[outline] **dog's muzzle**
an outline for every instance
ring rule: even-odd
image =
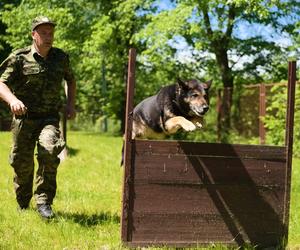
[[[209,109],[209,107],[208,106],[204,106],[203,108],[202,106],[203,111],[202,114],[204,115]]]
[[[192,110],[197,116],[201,116],[205,115],[205,113],[209,110],[209,106],[207,105],[202,105],[204,106],[197,107],[193,107]]]

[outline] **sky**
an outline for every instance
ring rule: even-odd
[[[277,33],[271,26],[267,26],[260,24],[249,23],[244,21],[238,21],[234,29],[233,35],[242,39],[247,39],[257,35],[260,35],[268,41],[272,41],[280,45],[284,49],[292,45],[292,40],[287,33]],[[179,37],[175,38],[176,43],[172,42],[172,46],[179,50],[179,55],[182,59],[190,60],[187,58],[191,57],[191,50],[185,41]],[[160,10],[168,10],[174,8],[175,4],[168,0],[157,0],[156,4]],[[280,20],[285,23],[287,22],[291,22],[291,20],[285,19]],[[295,53],[297,52],[291,52],[290,56],[296,56]],[[212,22],[213,24],[213,19]]]
[[[292,45],[292,41],[287,34],[282,33],[280,34],[277,33],[270,27],[258,24],[252,24],[244,22],[238,22],[238,24],[235,28],[234,33],[234,35],[238,36],[239,38],[246,39],[254,35],[260,35],[265,38],[269,41],[273,41],[280,44],[284,47],[286,47]],[[156,4],[160,10],[168,10],[174,8],[175,5],[169,0],[156,0]],[[282,22],[287,22],[290,20],[282,20]]]

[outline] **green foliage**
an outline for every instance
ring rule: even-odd
[[[67,24],[71,25],[71,15],[67,12],[71,11],[69,9],[61,8],[57,7],[56,5],[45,2],[42,4],[37,0],[28,0],[30,1],[22,2],[18,7],[8,6],[6,10],[2,12],[2,19],[7,26],[7,34],[5,37],[6,41],[15,49],[30,45],[32,41],[31,36],[31,22],[33,18],[39,15],[47,15],[53,19],[57,22],[58,26],[62,27]],[[56,40],[59,41],[61,40],[63,44],[64,46],[66,42],[61,37],[64,29],[58,29],[56,36]],[[60,46],[59,42],[56,42],[55,46]],[[24,17],[26,12],[26,19]],[[55,13],[53,10],[55,7]]]
[[[228,55],[228,69],[235,80],[235,86],[250,82],[267,81],[279,81],[286,77],[286,60],[291,54],[295,56],[299,47],[299,4],[297,0],[285,1],[224,0],[212,1],[181,0],[173,1],[171,7],[163,10],[156,8],[159,1],[147,0],[108,1],[86,0],[24,0],[18,5],[18,1],[5,0],[0,5],[0,19],[7,28],[1,38],[9,46],[15,49],[31,43],[30,26],[32,19],[39,14],[47,15],[57,21],[55,45],[69,52],[78,84],[78,93],[77,104],[81,119],[90,119],[94,123],[105,116],[121,122],[121,129],[124,125],[125,87],[127,71],[128,49],[132,47],[138,48],[135,102],[139,101],[147,96],[154,94],[162,86],[173,82],[178,76],[184,78],[214,79],[214,88],[224,86],[224,81],[221,76],[221,67],[218,58],[222,48],[222,55]],[[294,45],[282,47],[260,33],[244,34],[239,26],[262,29],[271,28],[275,33],[294,38]],[[209,24],[205,18],[205,12],[209,17]]]
[[[280,145],[284,145],[285,141],[285,128],[286,112],[287,92],[287,88],[283,86],[274,86],[271,91],[272,95],[270,95],[270,105],[267,109],[267,115],[264,120],[265,125],[267,129],[266,142],[269,144]],[[299,157],[300,155],[300,94],[300,87],[298,83],[296,90],[295,107],[294,132],[294,138],[293,151],[295,156]]]
[[[9,54],[11,50],[11,49],[10,45],[5,41],[6,28],[8,27],[1,21],[1,12],[9,3],[11,6],[15,6],[19,4],[20,2],[20,0],[1,0],[0,5],[0,62],[2,62]]]

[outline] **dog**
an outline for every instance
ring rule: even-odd
[[[160,89],[158,93],[145,99],[136,106],[133,111],[133,116],[132,139],[164,139],[166,136],[174,134],[180,130],[189,131],[193,131],[203,126],[203,117],[209,109],[209,90],[212,84],[212,80],[205,82],[200,82],[194,79],[184,81],[178,78],[176,83],[171,85],[166,86]]]
[[[209,109],[209,90],[212,84],[212,80],[205,82],[200,82],[194,79],[185,81],[177,78],[177,83],[161,88],[158,93],[143,100],[134,108],[133,113],[132,139],[163,139],[168,136],[176,133],[180,130],[189,131],[193,131],[203,126],[203,117]],[[123,167],[124,159],[124,144],[123,142],[121,164]]]

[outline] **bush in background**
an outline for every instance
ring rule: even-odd
[[[267,109],[269,115],[266,116],[264,120],[267,129],[266,140],[267,144],[284,145],[285,141],[286,110],[287,96],[287,88],[282,86],[274,86],[271,90],[272,95],[270,96],[271,100],[270,105]],[[299,83],[296,87],[295,109],[294,132],[294,141],[293,148],[294,156],[300,156],[300,122],[300,88]]]

